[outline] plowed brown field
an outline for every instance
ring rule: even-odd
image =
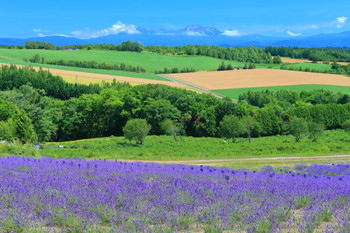
[[[66,70],[54,69],[42,68],[42,70],[48,70],[53,74],[58,75],[62,75],[73,76],[77,75],[79,79],[87,78],[91,79],[106,80],[111,80],[116,79],[116,81],[125,82],[129,82],[139,84],[162,84],[170,86],[177,87],[187,88],[187,87],[178,83],[169,81],[152,80],[150,79],[134,78],[121,76],[109,75],[93,73],[84,72],[70,71]],[[0,63],[0,66],[5,65],[11,65],[9,64]],[[32,67],[36,70],[38,70],[41,68],[37,67]],[[21,65],[17,65],[17,67],[24,67]]]
[[[244,70],[222,71],[201,72],[191,73],[172,74],[166,75],[203,88],[208,90],[241,88],[258,87],[294,85],[315,84],[331,85],[350,86],[350,78],[342,75],[324,74],[282,70],[270,69],[254,69],[250,70]]]

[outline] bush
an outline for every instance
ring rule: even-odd
[[[301,138],[302,135],[308,132],[308,125],[307,121],[303,118],[299,118],[295,117],[291,119],[286,127],[287,132],[295,137],[295,142],[299,142]]]
[[[134,119],[127,121],[127,122],[123,129],[124,135],[126,139],[131,140],[129,141],[135,140],[137,144],[143,144],[145,138],[148,134],[151,128],[151,127],[147,122],[145,119]]]

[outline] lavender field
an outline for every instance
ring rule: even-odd
[[[267,167],[257,171],[240,169],[234,170],[204,166],[164,165],[152,163],[128,163],[116,161],[72,159],[60,159],[44,158],[38,159],[11,156],[0,158],[0,232],[212,232],[350,232],[350,169],[348,164],[314,165],[298,165],[294,167],[277,170]]]

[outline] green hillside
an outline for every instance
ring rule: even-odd
[[[165,79],[161,77],[154,74],[148,73],[139,73],[123,71],[106,70],[100,69],[83,68],[77,67],[63,66],[44,64],[40,64],[32,63],[21,61],[11,60],[5,59],[0,57],[0,63],[6,63],[31,66],[36,66],[46,68],[73,71],[102,74],[111,75],[122,76],[126,77],[139,78],[156,80],[165,81],[170,81],[167,79]]]
[[[214,58],[201,56],[170,56],[148,53],[125,52],[115,51],[93,50],[80,50],[76,51],[56,50],[46,50],[24,49],[0,49],[0,58],[7,59],[16,63],[19,62],[23,62],[24,57],[30,58],[37,54],[43,57],[47,60],[57,60],[64,59],[62,60],[95,61],[100,63],[115,64],[125,63],[126,65],[141,66],[145,68],[147,73],[154,73],[157,71],[162,70],[165,68],[172,68],[176,67],[180,69],[193,67],[196,71],[207,70],[216,70],[222,62],[222,60]],[[245,64],[238,62],[231,62],[225,61],[226,64],[231,64],[234,66],[242,66]]]

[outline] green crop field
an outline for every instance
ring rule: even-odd
[[[47,60],[58,60],[62,59],[64,60],[95,61],[100,63],[115,64],[125,63],[126,65],[141,66],[145,68],[147,72],[152,73],[164,69],[164,67],[168,68],[172,68],[176,67],[180,69],[194,67],[196,71],[209,70],[216,70],[222,62],[222,60],[209,57],[197,56],[169,56],[156,54],[146,53],[127,52],[113,51],[91,50],[67,51],[63,50],[45,50],[23,49],[0,49],[0,58],[11,60],[13,62],[23,62],[24,57],[30,58],[37,54],[43,57]],[[244,64],[239,62],[231,62],[225,61],[225,64],[231,64],[234,66],[244,66]]]
[[[304,69],[309,68],[310,70],[314,70],[318,72],[321,72],[332,69],[330,64],[311,63],[284,63],[286,64],[288,68],[293,67],[295,71],[296,70],[297,70],[301,67],[304,71]],[[280,69],[281,65],[282,64],[256,64],[256,68],[261,69],[265,69],[269,68],[274,69]]]
[[[308,91],[321,89],[328,90],[335,92],[340,92],[346,94],[350,94],[350,87],[345,86],[321,85],[313,84],[315,85],[294,85],[282,86],[262,87],[247,88],[227,89],[215,90],[214,92],[227,96],[234,99],[238,99],[240,95],[248,91],[248,90],[255,91],[260,91],[268,89],[274,91],[283,89],[295,91],[304,91],[302,90]]]
[[[223,60],[209,57],[199,56],[177,56],[154,54],[145,52],[141,53],[129,52],[94,50],[80,50],[76,51],[56,50],[14,49],[0,49],[0,62],[27,65],[33,65],[33,63],[24,62],[23,58],[28,58],[33,57],[36,53],[48,60],[58,60],[91,61],[95,61],[99,63],[114,64],[118,64],[123,63],[127,65],[138,66],[145,68],[147,73],[154,73],[165,68],[177,68],[181,69],[194,67],[196,71],[218,70],[217,69]],[[73,70],[97,73],[120,75],[122,76],[152,79],[160,80],[152,74],[137,74],[130,72],[97,70],[93,69],[87,69],[63,66],[40,64],[42,67],[63,69],[66,70]],[[307,63],[296,63],[292,64],[287,64],[287,67],[292,67],[298,70],[300,66],[302,69],[309,68],[321,72],[331,69],[331,65],[327,64]],[[279,64],[256,64],[256,68],[269,68],[278,69],[282,66]],[[243,67],[245,63],[224,60],[226,65],[231,64],[235,67]]]
[[[18,61],[10,60],[0,57],[0,63],[5,63],[21,65],[32,66],[36,66],[46,68],[65,70],[72,71],[84,72],[101,74],[112,75],[128,77],[137,78],[150,79],[155,80],[166,81],[170,81],[167,79],[165,79],[154,74],[148,73],[139,73],[122,71],[106,70],[100,69],[82,68],[78,67],[62,66],[55,65],[41,64],[31,63],[22,61]]]
[[[331,65],[329,64],[311,63],[296,63],[292,64],[287,64],[287,67],[293,67],[295,69],[299,69],[301,67],[304,71],[304,69],[309,68],[311,70],[315,70],[319,72],[323,72],[324,71],[329,70],[331,69]]]

